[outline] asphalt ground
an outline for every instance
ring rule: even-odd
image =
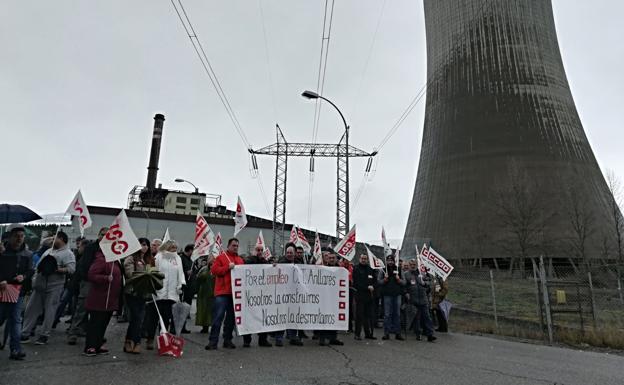
[[[24,345],[27,359],[21,362],[9,361],[6,349],[0,360],[0,384],[130,384],[428,384],[537,384],[624,385],[624,357],[616,354],[590,352],[453,333],[439,334],[436,343],[417,341],[413,335],[408,336],[406,341],[391,340],[387,341],[355,341],[352,334],[340,334],[339,338],[345,342],[344,346],[321,347],[313,339],[304,340],[304,347],[291,346],[260,348],[254,335],[251,348],[243,348],[241,337],[235,338],[237,348],[233,350],[220,348],[216,351],[206,351],[207,335],[198,333],[199,327],[192,328],[193,333],[185,336],[184,356],[178,359],[157,356],[156,351],[144,351],[139,355],[122,353],[122,342],[127,324],[118,324],[113,320],[107,331],[109,356],[82,357],[83,339],[75,346],[66,345],[63,322],[53,333],[48,345],[40,346],[29,344]],[[381,331],[377,329],[377,336],[381,337]]]

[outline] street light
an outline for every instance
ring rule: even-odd
[[[199,192],[197,187],[191,182],[187,180],[179,178],[177,178],[176,177],[175,182],[180,183],[188,183],[194,187],[195,189],[195,193],[198,194]]]
[[[329,103],[339,114],[343,122],[345,132],[343,136],[345,140],[345,182],[346,180],[345,187],[345,225],[344,234],[346,234],[350,229],[349,210],[350,212],[349,189],[349,127],[344,116],[338,107],[330,100],[322,96],[315,92],[306,89],[301,95],[303,97],[309,99],[321,99]],[[340,186],[337,187],[340,191]]]

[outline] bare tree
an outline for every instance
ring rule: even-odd
[[[607,172],[606,178],[609,191],[609,205],[615,240],[615,249],[617,253],[617,257],[620,264],[624,262],[624,252],[623,248],[624,236],[624,219],[621,212],[620,206],[621,206],[623,194],[621,182],[612,169],[607,171]]]
[[[509,239],[503,240],[502,248],[510,255],[510,263],[509,270],[511,274],[516,258],[520,258],[520,268],[524,272],[524,263],[527,258],[535,257],[535,253],[540,251],[544,242],[545,228],[553,216],[552,210],[548,207],[544,193],[535,182],[531,181],[525,173],[521,172],[516,165],[512,164],[510,172],[510,183],[508,188],[499,191],[497,203],[497,216],[509,235]]]
[[[571,183],[572,187],[567,194],[566,208],[565,212],[569,226],[570,233],[571,235],[568,240],[568,245],[575,258],[583,264],[587,272],[589,269],[589,261],[587,255],[587,248],[589,239],[593,234],[595,230],[594,223],[595,218],[589,206],[587,201],[583,200],[579,195],[579,191],[584,187],[578,183]],[[574,263],[571,259],[570,261],[575,270],[577,270]]]

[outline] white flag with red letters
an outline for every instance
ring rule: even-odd
[[[429,247],[425,244],[422,249],[420,255],[421,260],[424,266],[429,269],[433,273],[439,275],[445,281],[454,268],[451,264],[431,247]]]
[[[322,251],[320,239],[318,233],[319,232],[316,232],[313,252],[313,256],[316,260],[315,264],[318,265],[322,265],[323,262],[322,257]]]
[[[356,249],[356,227],[354,224],[351,229],[346,235],[336,246],[335,250],[338,255],[348,260],[352,260],[355,255]]]
[[[212,254],[215,258],[223,252],[222,245],[222,237],[220,232],[219,231],[215,237],[215,241],[212,248]]]
[[[207,222],[198,210],[196,220],[195,234],[194,247],[192,258],[194,260],[201,256],[210,254],[210,251],[215,240],[214,234]]]
[[[384,227],[382,225],[382,233],[381,231],[382,242],[384,250],[384,258],[392,254],[392,251],[388,242],[387,241],[387,240]]]
[[[92,226],[92,221],[86,204],[84,200],[80,190],[78,190],[75,197],[74,197],[66,211],[67,214],[78,217],[79,226],[81,235],[82,237],[84,234],[84,230]]]
[[[238,199],[235,216],[234,219],[235,224],[234,229],[234,237],[244,228],[245,228],[248,222],[247,219],[244,207],[241,200],[239,195]]]
[[[369,246],[365,246],[366,248],[369,260],[369,266],[374,269],[385,269],[385,265],[382,260],[376,257],[368,247]]]
[[[132,229],[124,209],[116,218],[111,226],[100,242],[100,247],[105,256],[107,262],[112,262],[126,257],[141,249],[141,246]]]

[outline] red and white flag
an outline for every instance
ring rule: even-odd
[[[172,239],[171,238],[169,231],[169,228],[167,227],[162,239],[163,244],[164,243]]]
[[[291,229],[289,240],[290,243],[296,243],[298,239],[298,233],[297,228],[294,224]]]
[[[262,246],[264,251],[265,248],[266,250],[266,245],[264,239],[262,231],[260,229],[257,239],[256,246]]]
[[[316,260],[316,264],[321,266],[323,262],[322,257],[322,251],[320,239],[318,233],[319,232],[316,232],[313,252],[313,256]]]
[[[272,256],[272,254],[268,246],[265,246],[263,253],[263,257],[267,260],[271,258]]]
[[[102,239],[99,244],[107,262],[112,262],[126,257],[141,249],[141,246],[131,227],[125,212],[123,209],[118,216],[117,216],[107,232]]]
[[[92,221],[86,204],[84,200],[80,190],[78,190],[75,197],[74,197],[66,211],[67,214],[78,217],[79,226],[81,235],[82,237],[84,234],[84,230],[92,226]]]
[[[356,249],[356,226],[354,225],[351,229],[346,235],[336,246],[336,254],[348,260],[352,260],[355,255]]]
[[[440,276],[445,281],[454,268],[447,260],[438,253],[431,247],[427,247],[425,244],[422,249],[420,254],[423,265],[434,273]]]
[[[367,251],[369,262],[369,266],[374,269],[385,269],[385,265],[382,260],[376,257],[368,247],[369,246],[365,246]]]
[[[392,254],[392,251],[388,242],[387,241],[387,240],[384,227],[382,225],[382,233],[381,231],[382,242],[384,250],[384,258]]]
[[[395,268],[396,266],[395,273],[398,274],[399,274],[399,272],[400,250],[399,248],[396,249],[395,258]]]
[[[194,247],[192,256],[191,256],[193,260],[197,259],[198,257],[210,254],[210,251],[215,240],[214,234],[207,222],[198,210],[196,220]]]
[[[234,237],[244,228],[245,228],[248,222],[247,219],[244,207],[241,200],[239,195],[237,203],[236,212],[234,219],[235,224],[234,229]]]
[[[418,269],[421,274],[425,274],[427,273],[427,269],[422,262],[420,253],[421,253],[418,248],[417,243],[415,246],[416,252],[416,256]],[[423,248],[427,246],[425,245],[424,245]]]
[[[212,254],[215,258],[223,252],[222,245],[222,237],[220,232],[219,231],[215,237],[215,241],[212,248]]]
[[[308,254],[310,253],[312,249],[308,241],[303,232],[300,228],[297,228],[297,245],[303,247],[304,251]]]

